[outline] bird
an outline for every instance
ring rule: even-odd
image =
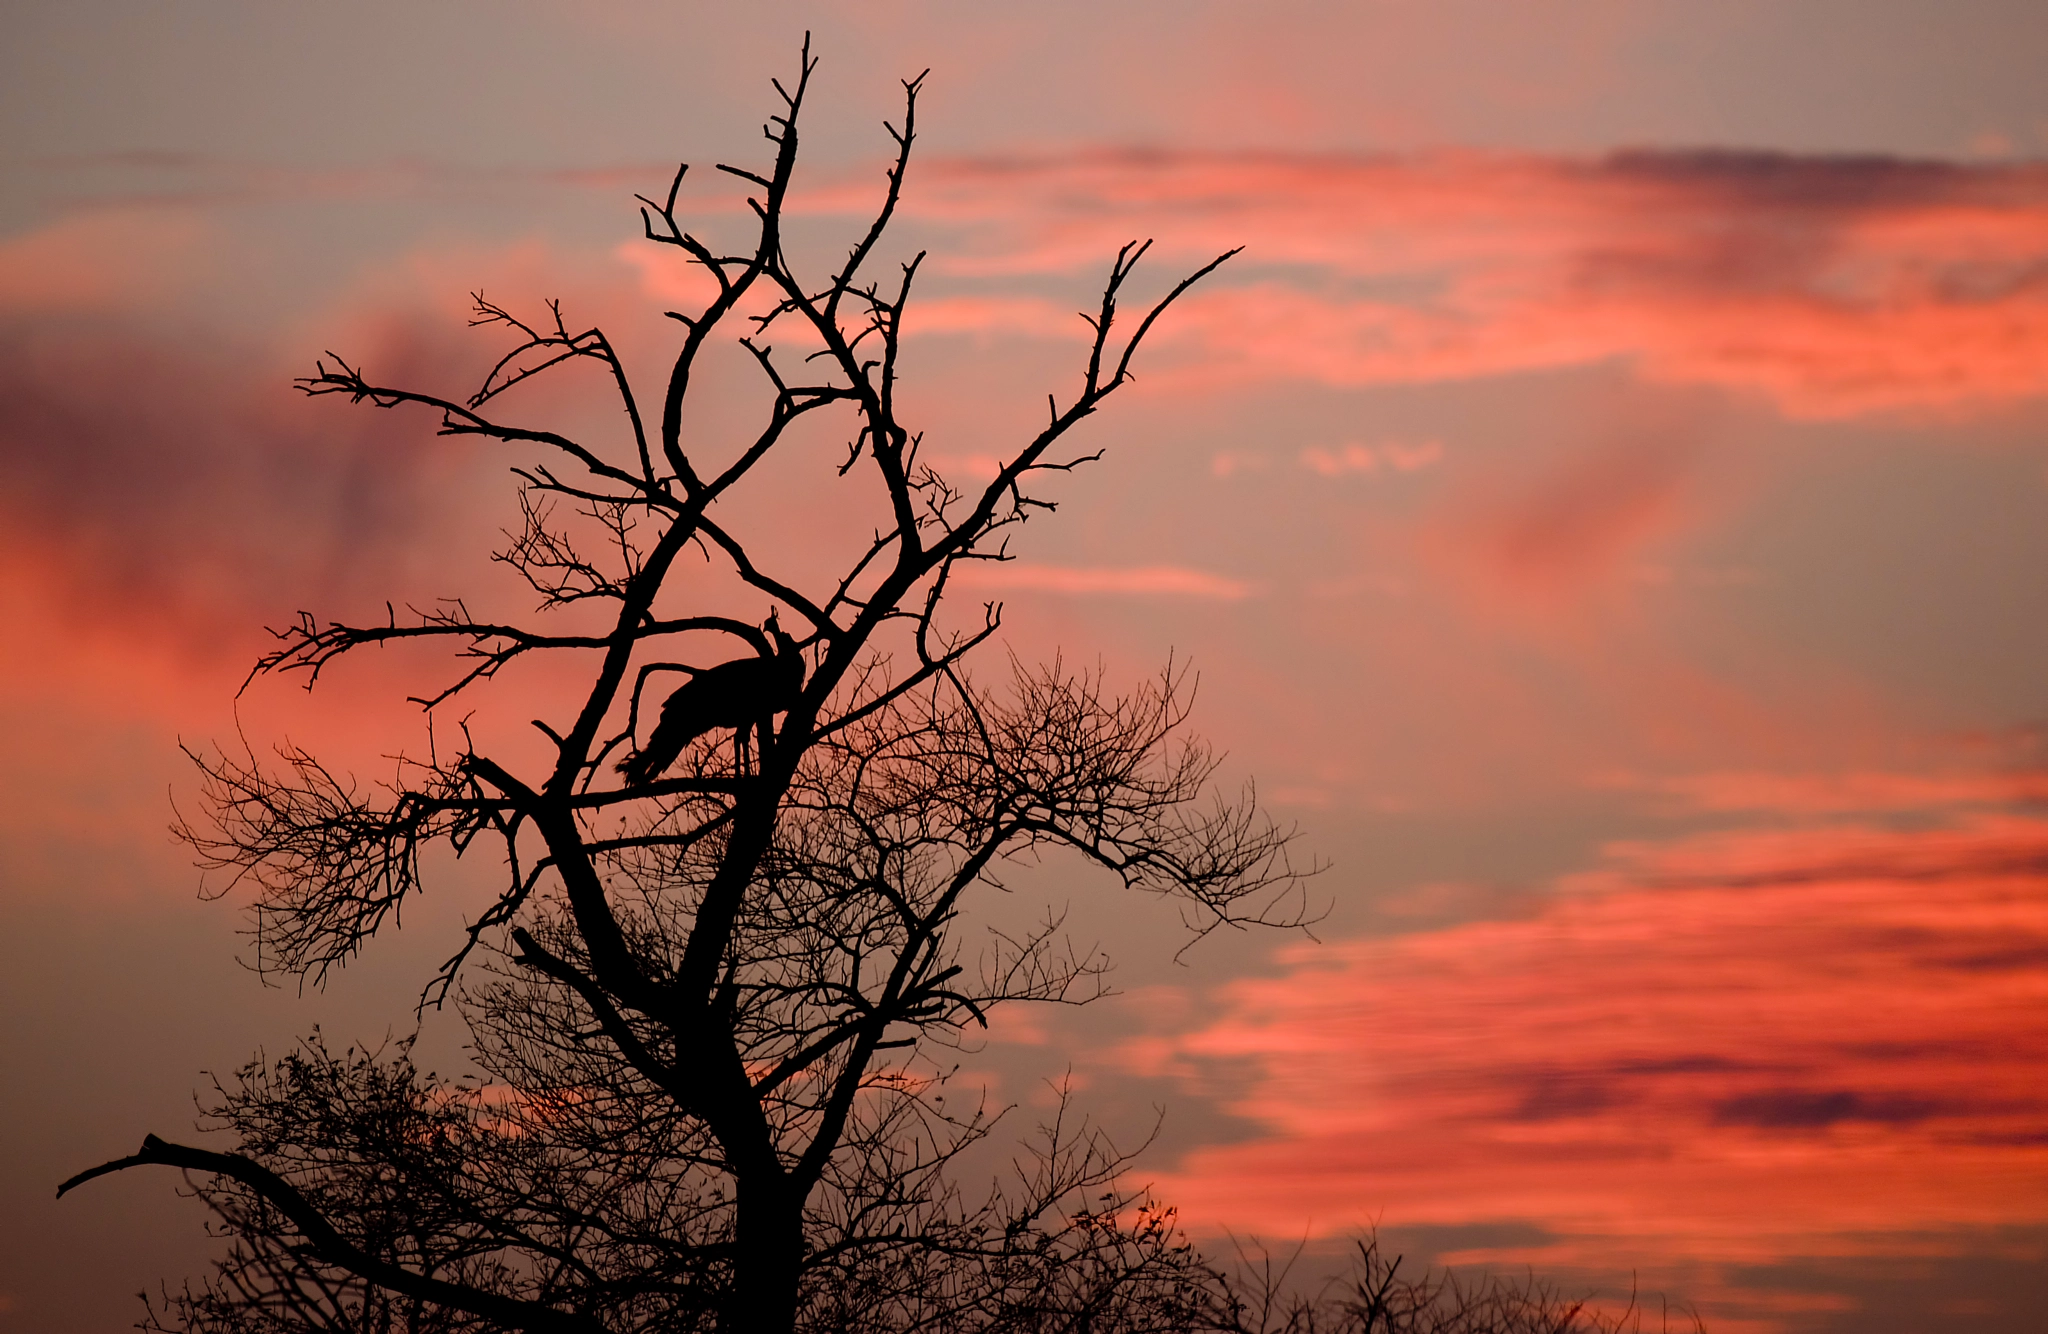
[[[734,728],[736,752],[743,762],[749,727],[758,728],[765,742],[769,716],[787,710],[802,686],[804,662],[793,638],[781,629],[773,612],[764,625],[776,645],[774,654],[731,660],[703,670],[667,697],[661,716],[647,743],[615,766],[631,786],[647,783],[671,766],[690,742],[713,729]]]

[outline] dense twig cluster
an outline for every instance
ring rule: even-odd
[[[1216,1274],[1219,1320],[1215,1328],[1235,1334],[1641,1334],[1646,1313],[1632,1295],[1620,1310],[1601,1310],[1584,1299],[1571,1299],[1530,1273],[1518,1279],[1489,1274],[1467,1279],[1448,1269],[1402,1271],[1404,1256],[1389,1254],[1376,1235],[1356,1240],[1349,1272],[1309,1293],[1288,1281],[1300,1251],[1284,1262],[1256,1246],[1241,1247],[1234,1271]],[[1665,1308],[1656,1324],[1657,1334],[1671,1334],[1671,1311]],[[1703,1334],[1703,1325],[1689,1313],[1683,1317],[1694,1334]]]

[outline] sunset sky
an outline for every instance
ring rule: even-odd
[[[745,203],[709,165],[761,159],[760,125],[808,27],[819,57],[793,209],[797,254],[836,259],[875,203],[902,79],[931,68],[894,256],[931,252],[907,324],[906,395],[934,460],[970,480],[1074,391],[1090,302],[1119,244],[1156,237],[1138,281],[1152,294],[1229,246],[1245,251],[1177,308],[1083,443],[1106,451],[968,592],[1003,601],[1010,646],[1140,680],[1172,655],[1200,673],[1196,723],[1320,861],[1315,932],[1211,939],[1180,958],[1173,913],[1048,865],[1000,913],[1060,903],[1117,958],[1120,996],[1080,1012],[1006,1015],[970,1072],[1027,1120],[1060,1077],[1119,1134],[1160,1129],[1139,1170],[1202,1239],[1254,1235],[1322,1262],[1368,1225],[1416,1260],[1547,1274],[1569,1292],[1666,1294],[1722,1334],[2021,1334],[2048,1321],[2048,14],[2038,0],[1353,0],[1349,3],[383,3],[327,6],[16,1],[0,30],[0,1016],[0,1331],[99,1334],[131,1323],[139,1289],[198,1270],[209,1243],[170,1174],[129,1174],[55,1203],[57,1180],[191,1124],[193,1088],[320,1025],[338,1043],[406,1032],[418,986],[489,891],[464,867],[324,993],[268,989],[239,965],[238,904],[209,901],[164,826],[194,789],[176,745],[289,736],[368,771],[421,728],[402,698],[440,668],[400,652],[363,661],[308,695],[287,682],[234,693],[274,624],[492,588],[487,544],[512,514],[504,456],[432,437],[431,422],[297,396],[289,381],[330,348],[394,381],[464,392],[499,348],[465,323],[470,292],[603,325],[650,377],[699,278],[642,241],[631,196],[663,190],[682,159],[692,223],[738,237]],[[816,569],[867,521],[800,492],[778,501],[790,565]],[[429,1016],[422,1048],[447,1069],[462,1059],[454,1015]],[[747,420],[739,380],[707,388],[706,429]]]

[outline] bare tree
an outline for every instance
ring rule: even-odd
[[[1119,251],[1093,314],[1079,390],[982,485],[960,487],[925,459],[896,397],[904,313],[923,255],[874,278],[911,155],[919,80],[911,80],[878,212],[834,271],[800,276],[785,244],[785,217],[812,65],[809,50],[765,131],[774,159],[762,171],[719,166],[751,190],[752,245],[726,252],[685,229],[676,207],[683,176],[642,210],[647,242],[676,249],[709,276],[716,294],[688,313],[657,411],[645,412],[613,343],[596,327],[575,332],[558,305],[536,322],[478,298],[475,323],[510,333],[512,347],[467,398],[387,384],[331,353],[300,385],[308,395],[438,414],[440,433],[494,442],[513,452],[520,525],[497,555],[540,599],[531,619],[478,619],[461,600],[360,625],[301,614],[251,674],[321,673],[358,649],[416,639],[450,646],[457,669],[418,703],[489,708],[492,678],[513,661],[546,656],[589,666],[588,690],[545,721],[546,763],[487,755],[470,732],[400,762],[390,785],[365,791],[306,752],[196,752],[205,813],[179,827],[204,864],[254,892],[256,956],[263,970],[317,983],[387,926],[419,888],[424,849],[495,847],[507,874],[421,1002],[460,1004],[483,1077],[449,1082],[415,1070],[408,1051],[333,1053],[318,1039],[216,1086],[209,1112],[241,1147],[225,1152],[157,1140],[64,1184],[146,1163],[181,1167],[231,1242],[217,1275],[152,1318],[189,1330],[1171,1329],[1196,1327],[1221,1307],[1212,1275],[1160,1211],[1116,1187],[1124,1156],[1061,1112],[1011,1182],[970,1196],[951,1170],[994,1117],[971,1098],[946,1101],[951,1047],[1005,1001],[1080,1002],[1100,993],[1102,960],[1069,948],[1057,916],[1023,935],[964,936],[961,925],[1014,859],[1066,848],[1132,889],[1176,898],[1191,929],[1300,920],[1300,881],[1281,831],[1249,799],[1216,795],[1212,753],[1182,734],[1189,694],[1180,668],[1118,696],[1093,672],[1012,663],[993,685],[968,670],[1000,625],[994,603],[956,623],[948,593],[963,562],[1004,560],[1011,528],[1051,506],[1042,482],[1094,458],[1065,446],[1068,435],[1130,378],[1133,356],[1166,309],[1229,254],[1184,277],[1131,323],[1120,304],[1146,244]],[[875,514],[874,534],[822,583],[791,572],[777,527],[743,530],[727,516],[801,422],[848,422],[834,484]],[[761,373],[766,412],[749,438],[699,441],[684,420],[704,349],[733,330]],[[598,374],[623,410],[609,439],[581,437],[504,415],[513,394],[536,376]],[[765,625],[695,603],[676,569],[694,548],[775,609]],[[809,355],[776,354],[778,334]]]

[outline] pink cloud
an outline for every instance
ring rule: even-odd
[[[1195,1079],[1216,1061],[1250,1071],[1227,1105],[1263,1129],[1254,1140],[1196,1150],[1157,1183],[1199,1226],[1326,1234],[1377,1219],[1388,1225],[1538,1222],[1554,1239],[1542,1246],[1472,1253],[1464,1258],[1665,1273],[1724,1274],[1692,1294],[1733,1317],[1749,1306],[1730,1269],[1794,1257],[1880,1255],[1928,1245],[1927,1233],[2048,1223],[2048,1035],[2038,1020],[2048,999],[2048,819],[1984,813],[1917,830],[1840,825],[1789,831],[1739,831],[1620,846],[1531,918],[1285,950],[1282,976],[1227,984],[1214,1018],[1127,1044],[1119,1059]]]
[[[1843,417],[1892,410],[1974,412],[2048,393],[2048,172],[2040,168],[1730,154],[1627,154],[1596,160],[1451,153],[1403,158],[1164,154],[928,163],[906,202],[915,215],[968,233],[944,271],[981,278],[1087,271],[1132,234],[1155,234],[1176,263],[1245,243],[1237,273],[1192,298],[1170,334],[1210,384],[1219,376],[1354,385],[1468,378],[1623,361],[1648,380],[1712,386],[1759,397],[1792,417]],[[1004,330],[1039,337],[1068,330],[1066,314],[1040,298],[996,292],[945,310],[927,332]]]

